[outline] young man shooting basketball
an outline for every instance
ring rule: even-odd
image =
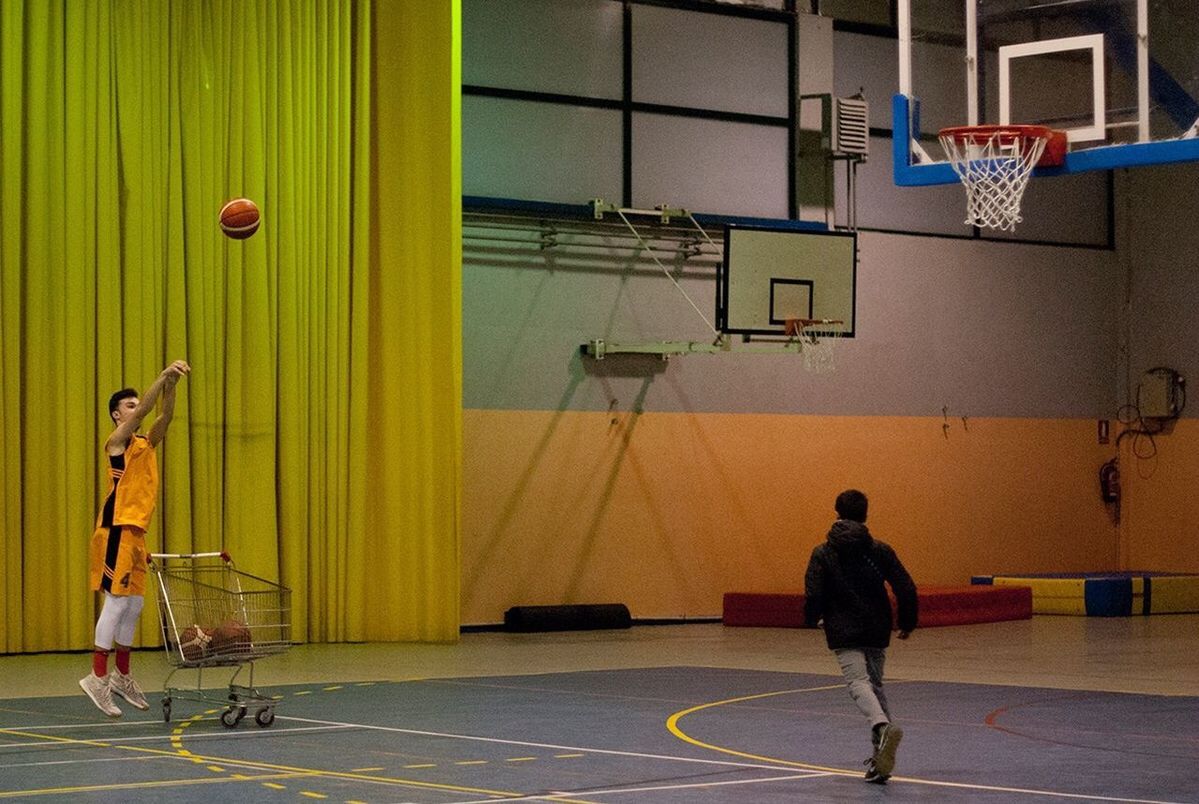
[[[886,587],[889,583],[898,603],[898,637],[905,640],[917,624],[917,596],[915,584],[890,546],[874,539],[865,525],[868,503],[865,493],[849,489],[838,496],[834,504],[838,516],[824,542],[813,549],[805,578],[805,620],[811,628],[823,621],[827,645],[835,653],[854,702],[871,723],[874,754],[867,761],[866,781],[883,785],[894,770],[896,751],[904,732],[892,723],[883,687],[883,670],[893,624],[892,611]]]
[[[155,448],[162,441],[173,416],[176,383],[190,372],[189,364],[178,359],[164,369],[140,399],[136,390],[127,387],[111,395],[108,408],[115,427],[103,446],[109,469],[109,488],[91,540],[90,559],[91,588],[104,594],[103,608],[96,625],[92,672],[79,681],[81,688],[102,712],[111,717],[119,717],[122,711],[113,703],[113,692],[141,711],[149,707],[139,686],[132,678],[129,667],[131,646],[144,601],[147,554],[144,536],[157,501],[158,473]],[[146,436],[137,432],[144,417],[152,410],[161,394],[162,408]],[[110,675],[107,666],[108,654],[116,647],[116,671]]]

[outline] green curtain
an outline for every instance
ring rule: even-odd
[[[403,336],[391,330],[414,310],[384,294],[391,275],[416,277],[427,295],[414,299],[419,310],[454,302],[461,282],[442,245],[447,226],[422,233],[436,242],[397,264],[390,232],[375,219],[395,213],[378,198],[380,141],[376,118],[399,115],[371,103],[375,47],[372,19],[380,13],[366,0],[99,0],[60,2],[6,0],[0,6],[0,388],[0,519],[4,559],[0,652],[70,649],[90,646],[97,601],[87,589],[87,544],[105,482],[100,445],[109,430],[107,395],[126,384],[143,389],[170,359],[186,358],[194,370],[181,384],[175,420],[159,452],[162,494],[148,537],[150,549],[180,552],[228,549],[240,569],[291,586],[296,640],[456,639],[458,627],[458,512],[460,396],[446,397],[462,368],[457,328],[447,340],[412,320]],[[395,102],[424,110],[401,123],[418,142],[432,120],[457,128],[457,2],[430,19],[423,2],[382,4],[402,22],[412,16],[432,43],[434,82]],[[260,231],[245,242],[227,239],[219,232],[215,214],[226,199],[241,195],[256,200],[264,213]],[[425,192],[438,200],[456,193],[456,154],[439,152]],[[140,644],[159,642],[153,604],[141,621]],[[432,407],[429,429],[411,437],[409,415]],[[387,385],[403,369],[403,386]]]

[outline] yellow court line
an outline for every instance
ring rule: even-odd
[[[397,778],[383,777],[321,769],[303,768],[251,760],[197,755],[193,754],[189,759],[196,758],[204,762],[222,762],[243,767],[280,772],[292,775],[297,774],[392,785],[405,786],[509,797],[519,797],[521,793],[510,791],[502,791]],[[82,746],[105,747],[181,759],[177,752],[139,746],[113,745],[93,740],[84,740],[27,732],[11,729],[0,729],[0,734],[39,739],[55,742]],[[166,786],[172,783],[150,782],[144,786]],[[12,797],[16,793],[0,793],[1,797]],[[23,794],[39,794],[38,789]],[[210,779],[204,781],[222,781],[219,779]]]
[[[696,712],[719,706],[791,694],[842,689],[844,684],[837,684],[818,687],[794,689],[756,694],[697,705],[673,714],[666,720],[666,727],[678,739],[701,748],[757,761],[763,761],[785,766],[814,770],[835,774],[853,776],[861,775],[860,771],[824,766],[781,759],[748,753],[706,743],[689,736],[679,728],[678,723],[681,719]]]
[[[293,778],[297,774],[272,774],[238,779],[231,777],[201,777],[188,779],[166,780],[76,786],[71,787],[46,788],[12,791],[0,791],[0,798],[16,798],[30,796],[74,794],[80,793],[182,786],[210,784],[222,784],[249,781],[257,782],[263,779],[282,778]]]
[[[667,729],[680,740],[705,749],[749,759],[777,764],[783,766],[823,771],[829,774],[860,778],[862,771],[835,768],[752,754],[706,743],[689,736],[679,728],[678,723],[683,717],[709,708],[775,696],[798,693],[823,691],[843,688],[843,684],[797,689],[751,695],[698,705],[671,715],[666,722]],[[1146,799],[1113,797],[1091,794],[1072,793],[1041,789],[952,782],[912,777],[891,776],[891,781],[957,789],[1011,793],[1093,801],[1126,802],[1133,804],[1177,804],[1173,802]]]

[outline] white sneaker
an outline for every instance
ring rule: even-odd
[[[107,678],[97,677],[93,672],[79,681],[79,685],[97,707],[106,715],[113,718],[120,717],[122,712],[113,702]]]
[[[143,711],[148,710],[149,706],[140,687],[130,674],[122,674],[118,670],[109,674],[109,688],[111,692],[117,694],[136,708]]]

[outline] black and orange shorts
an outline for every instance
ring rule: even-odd
[[[145,594],[148,555],[145,545],[144,531],[134,526],[123,525],[109,527],[99,526],[93,533],[90,549],[90,578],[91,588],[96,591],[105,591],[117,596]]]

